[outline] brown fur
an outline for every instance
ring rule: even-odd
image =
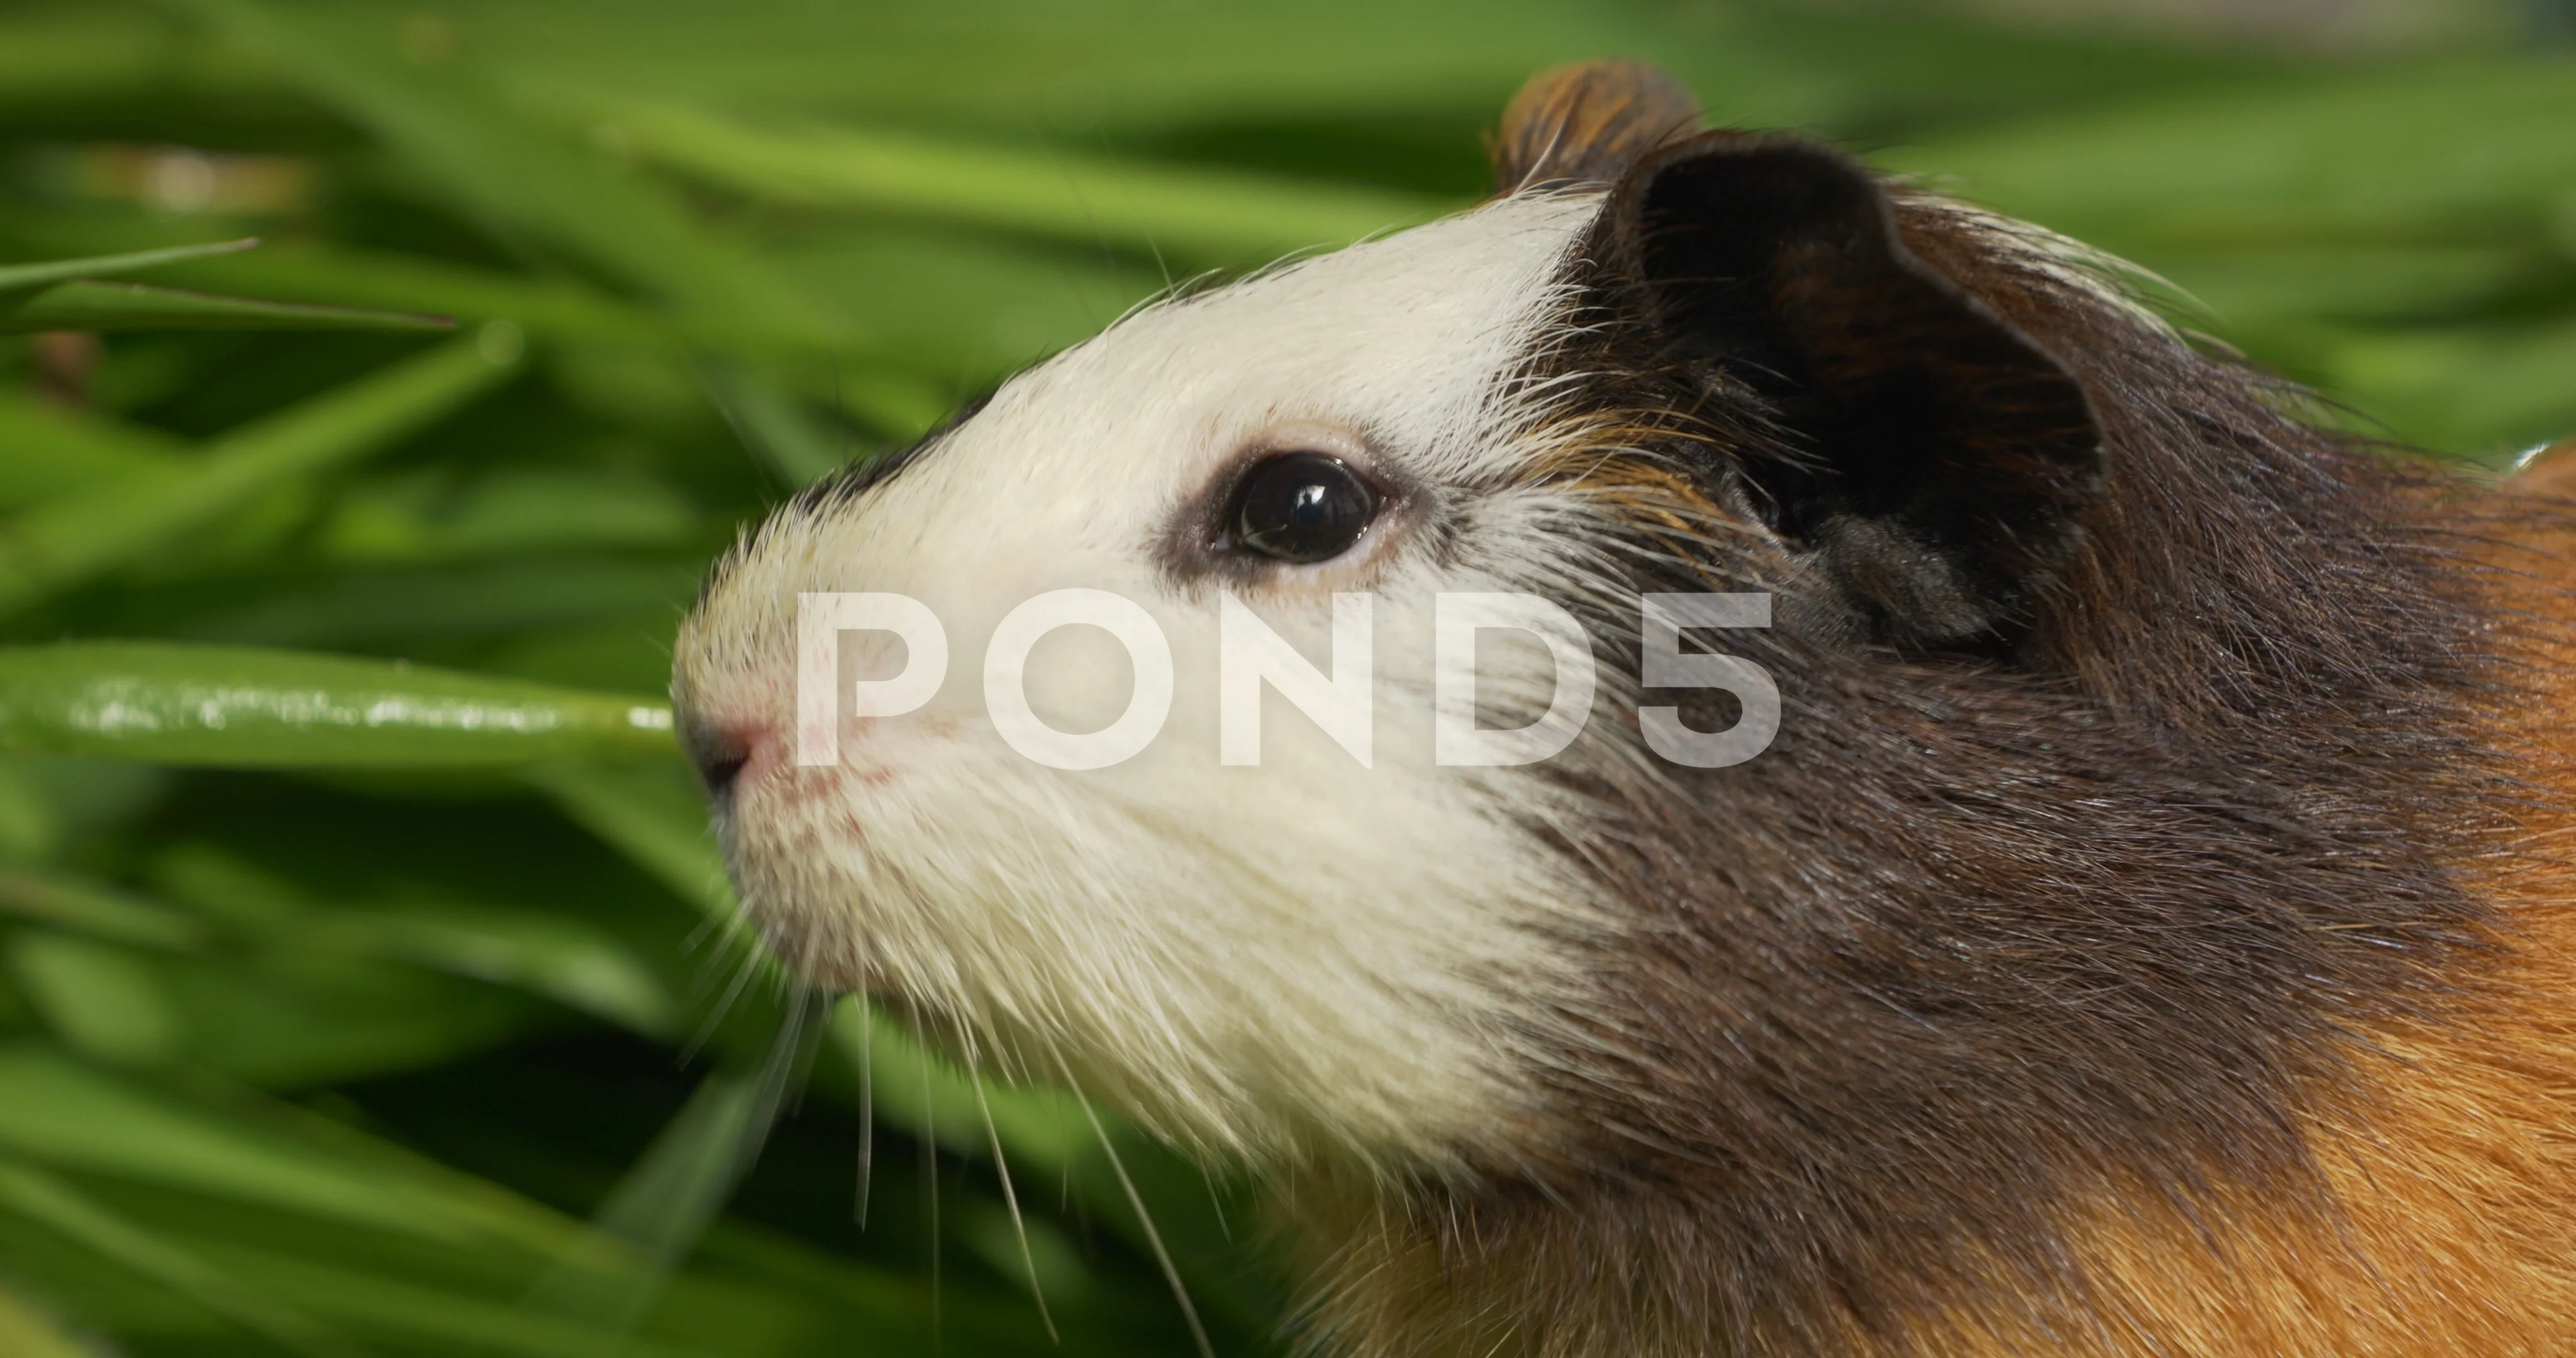
[[[1636,930],[1591,958],[1598,992],[1563,1022],[1585,1036],[1538,1077],[1553,1113],[1477,1179],[1395,1184],[1310,1175],[1288,1209],[1322,1279],[1317,1328],[1374,1355],[2502,1355],[2576,1352],[2576,871],[2576,743],[2566,732],[2576,454],[2543,461],[2516,484],[2481,491],[2317,431],[2295,418],[2298,396],[2192,350],[2071,269],[2055,246],[1934,198],[1896,198],[1902,253],[2081,384],[2106,453],[2059,561],[2034,556],[2032,603],[1972,644],[1837,624],[1838,582],[1789,531],[1761,539],[1795,407],[1640,325],[1608,244],[1578,263],[1588,292],[1553,371],[1586,374],[1596,405],[1533,475],[1578,479],[1632,523],[1636,589],[1774,588],[1785,623],[1729,644],[1774,672],[1791,704],[1772,752],[1735,770],[1644,776],[1611,759],[1569,775],[1604,808],[1598,832],[1563,846],[1636,915]],[[1609,664],[1634,655],[1634,618],[1593,616]],[[1731,713],[1682,695],[1694,727],[1724,727]]]
[[[1560,67],[1530,79],[1509,103],[1490,149],[1498,191],[1506,193],[1545,186],[1613,182],[1639,157],[1661,144],[1698,127],[1699,108],[1687,88],[1659,69],[1633,61],[1603,60]]]

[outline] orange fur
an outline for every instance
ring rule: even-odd
[[[2366,1035],[2370,1051],[2348,1087],[2318,1091],[2306,1120],[2327,1202],[2264,1201],[2240,1190],[2196,1223],[2149,1190],[2102,1200],[2078,1237],[2095,1295],[2054,1314],[1952,1316],[1921,1347],[1949,1358],[2031,1353],[2446,1357],[2576,1354],[2576,866],[2567,853],[2576,818],[2576,635],[2563,627],[2576,596],[2576,522],[2548,502],[2576,496],[2576,443],[2569,443],[2496,490],[2506,514],[2547,504],[2539,527],[2516,533],[2495,552],[2506,616],[2529,641],[2521,654],[2529,691],[2509,712],[2504,742],[2537,792],[2487,871],[2506,914],[2501,960],[2442,1013],[2386,1025]]]

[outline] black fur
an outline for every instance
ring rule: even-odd
[[[1886,196],[1861,166],[1800,139],[1708,133],[1668,146],[1643,160],[1616,189],[1587,252],[1617,279],[1617,309],[1638,322],[1631,333],[1653,347],[1641,365],[1684,376],[1715,401],[1741,396],[1776,427],[1777,437],[1733,450],[1773,527],[1812,551],[1881,636],[1920,645],[1953,644],[2027,626],[2033,589],[2061,563],[2077,536],[2076,516],[2102,485],[2099,437],[2085,391],[2054,358],[1949,280],[1922,265],[1898,238]]]

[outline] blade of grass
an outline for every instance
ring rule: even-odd
[[[737,436],[793,487],[806,485],[836,471],[848,461],[847,455],[790,395],[758,372],[717,358],[699,365],[703,381]]]
[[[620,945],[571,921],[491,910],[414,910],[329,911],[305,920],[292,945],[402,961],[525,990],[647,1036],[669,1036],[676,1027],[678,1006],[651,971]]]
[[[503,765],[586,755],[673,753],[670,710],[656,702],[391,663],[282,652],[151,643],[69,643],[0,651],[0,749],[135,759],[212,767],[438,767]]]
[[[465,338],[302,403],[218,439],[204,458],[184,471],[138,484],[120,484],[46,505],[17,520],[0,539],[0,616],[162,548],[174,536],[208,524],[267,489],[376,452],[489,390],[507,375],[508,365],[494,362],[473,340]]]
[[[137,1085],[70,1062],[44,1049],[24,1045],[0,1051],[0,1145],[16,1156],[61,1168],[129,1178],[418,1237],[459,1242],[491,1238],[481,1217],[456,1210],[444,1196],[403,1179],[389,1179],[314,1152],[314,1148],[197,1109]]]
[[[106,1207],[54,1175],[24,1164],[0,1159],[0,1203],[15,1213],[40,1222],[125,1267],[192,1299],[294,1352],[322,1358],[342,1358],[360,1352],[302,1314],[244,1286],[192,1254]]]
[[[105,886],[64,874],[10,868],[0,870],[0,912],[110,940],[146,947],[179,950],[197,948],[207,940],[207,931],[199,922],[161,905],[139,899]]]
[[[184,1110],[255,1143],[288,1147],[304,1161],[375,1187],[377,1192],[408,1195],[413,1217],[438,1224],[435,1231],[413,1224],[397,1232],[411,1237],[458,1240],[480,1250],[500,1245],[511,1253],[552,1260],[575,1260],[585,1267],[610,1271],[637,1267],[641,1261],[576,1220],[486,1179],[459,1170],[300,1105],[216,1081],[190,1081],[198,1105]],[[252,1200],[222,1186],[174,1179],[172,1185]],[[342,1215],[335,1217],[364,1227],[374,1223]]]
[[[0,390],[0,446],[11,454],[0,460],[0,511],[13,510],[45,500],[59,498],[102,483],[175,471],[185,466],[182,443],[158,432],[64,409],[14,391]]]
[[[167,329],[431,331],[453,329],[453,322],[445,317],[334,306],[321,306],[236,297],[135,284],[104,283],[78,280],[50,286],[0,311],[0,334],[63,330],[108,331]]]
[[[613,1279],[642,1268],[645,1262],[622,1244],[481,1178],[465,1174],[296,1106],[200,1078],[200,1097],[190,1101],[69,1062],[40,1048],[0,1049],[0,1163],[23,1163],[190,1194],[308,1221],[318,1230],[378,1233],[401,1250],[461,1250],[511,1261],[502,1271],[558,1266]]]
[[[512,321],[535,337],[598,341],[659,350],[679,346],[851,377],[933,375],[944,387],[958,380],[960,369],[989,366],[993,309],[1031,302],[1052,305],[1055,295],[1074,290],[1088,300],[1077,315],[1049,327],[1049,349],[1091,334],[1164,280],[1145,265],[1117,265],[1064,255],[1046,242],[1020,242],[929,225],[907,232],[836,230],[818,242],[829,265],[823,278],[813,276],[814,245],[776,254],[772,266],[846,332],[829,357],[764,330],[694,312],[668,313],[614,298],[600,286],[566,275],[535,276],[395,251],[312,241],[275,242],[257,251],[172,264],[159,280],[178,286],[297,302],[345,305]],[[5,223],[9,236],[48,248],[66,248],[103,239],[138,245],[165,241],[173,227],[143,220],[98,221],[84,214],[33,213]],[[830,383],[808,380],[807,397],[828,395]]]
[[[364,23],[365,16],[241,0],[172,0],[178,8],[211,22],[217,30],[271,54],[313,95],[368,130],[442,187],[462,207],[507,239],[528,238],[572,252],[595,267],[686,311],[801,344],[830,349],[848,341],[846,330],[753,257],[708,237],[674,199],[535,119],[521,117],[457,77],[442,78],[399,60],[378,35],[390,36],[390,25]]]
[[[741,317],[693,311],[668,312],[617,298],[604,288],[567,276],[535,276],[398,252],[298,242],[243,255],[188,263],[172,269],[169,280],[219,291],[249,293],[314,304],[338,304],[451,315],[470,320],[509,320],[536,336],[662,347],[681,341],[755,355],[811,355],[816,345],[802,331],[787,334]],[[900,339],[885,326],[863,325],[843,311],[827,306],[839,328],[832,346],[836,355],[886,363],[905,359]]]
[[[213,915],[249,941],[298,950],[404,962],[527,990],[647,1035],[668,1034],[678,1008],[656,976],[625,947],[579,921],[549,916],[413,902],[371,909],[329,909],[303,901],[242,900],[252,888],[227,880],[226,861],[214,850],[181,850],[165,857],[161,881],[174,898]],[[196,952],[218,935],[204,919],[69,874],[0,867],[0,912],[108,941],[161,951]]]
[[[630,1338],[514,1304],[531,1269],[544,1263],[513,1250],[493,1250],[488,1242],[445,1244],[270,1213],[175,1191],[80,1183],[119,1214],[252,1294],[325,1324],[357,1344],[381,1344],[404,1354],[511,1354],[537,1358],[737,1358],[813,1351],[798,1345],[818,1334],[820,1287],[782,1289],[681,1273],[643,1327]],[[199,1347],[165,1348],[168,1325],[135,1321],[132,1305],[99,1307],[103,1292],[87,1259],[67,1270],[59,1258],[12,1259],[13,1270],[65,1297],[114,1314],[117,1326],[150,1352],[198,1353]],[[621,1269],[635,1267],[621,1247],[586,1233],[581,1242]],[[0,1203],[0,1238],[15,1245],[29,1233],[21,1218]],[[853,1268],[831,1282],[876,1283]],[[469,1180],[465,1192],[489,1187]],[[118,1291],[135,1290],[119,1278]]]
[[[203,1252],[222,1261],[233,1275],[351,1332],[377,1336],[408,1351],[447,1354],[498,1354],[524,1358],[745,1358],[787,1350],[778,1340],[804,1328],[792,1314],[782,1325],[772,1297],[725,1296],[734,1315],[750,1321],[723,1343],[674,1343],[660,1336],[638,1336],[604,1332],[596,1324],[549,1315],[503,1301],[436,1286],[381,1269],[351,1268],[338,1260],[244,1248],[227,1242],[203,1247]]]
[[[535,335],[663,343],[674,328],[673,320],[611,297],[596,287],[571,278],[534,276],[392,250],[362,248],[329,241],[286,241],[248,253],[191,260],[167,267],[162,280],[177,286],[318,305],[339,305],[454,316],[469,320],[508,319]],[[65,219],[39,215],[15,224],[17,236],[42,241],[96,239],[111,232],[141,240],[155,239],[171,228],[150,222],[98,223],[82,216]],[[722,339],[739,343],[740,334],[726,333]]]
[[[691,564],[592,557],[545,556],[503,562],[314,572],[310,580],[279,580],[203,606],[178,630],[186,640],[321,650],[419,646],[445,637],[564,633],[600,626],[632,627],[639,632],[666,632],[673,613],[690,598],[699,573]]]
[[[257,238],[243,238],[227,241],[148,250],[120,254],[0,266],[0,304],[5,304],[9,293],[27,293],[59,283],[137,271],[188,260],[235,253],[257,246]]]
[[[316,304],[342,303],[512,321],[533,333],[657,343],[668,330],[668,321],[571,280],[537,278],[393,252],[315,246],[274,249],[253,255],[192,265],[174,276]]]
[[[160,976],[145,955],[87,937],[34,930],[16,936],[8,950],[9,971],[49,1031],[73,1051],[113,1068],[165,1066],[183,1054],[182,1018]]]
[[[1176,253],[1190,259],[1258,264],[1290,250],[1340,244],[1392,227],[1422,222],[1460,205],[1425,196],[1236,171],[1160,167],[1090,155],[852,127],[762,128],[673,104],[618,99],[582,110],[641,155],[742,193],[812,206],[882,210]]]

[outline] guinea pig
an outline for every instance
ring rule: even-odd
[[[2134,300],[2118,266],[2056,235],[1881,176],[1813,140],[1702,129],[1688,92],[1649,67],[1605,61],[1537,77],[1505,113],[1493,199],[1448,219],[1153,304],[1031,369],[919,445],[797,495],[718,565],[678,639],[673,696],[746,912],[778,956],[817,984],[875,996],[993,1071],[1078,1089],[1197,1155],[1248,1165],[1275,1189],[1319,1346],[1351,1355],[2561,1354],[2576,1351],[2576,965],[2559,691],[2571,532],[2547,485],[2472,483],[2318,427],[2297,390],[2195,346]]]

